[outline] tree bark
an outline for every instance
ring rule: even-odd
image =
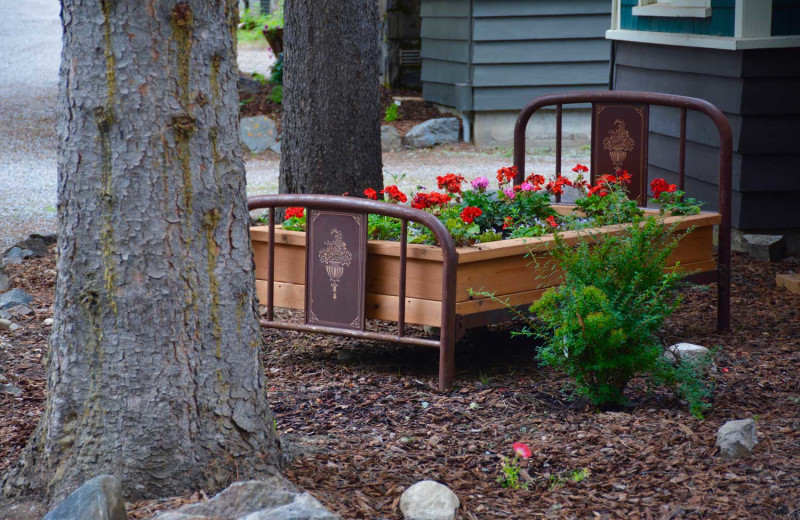
[[[239,140],[235,31],[238,19],[236,0],[118,2],[113,0],[62,0],[63,43],[59,103],[58,260],[54,326],[49,357],[47,404],[41,422],[19,462],[2,482],[6,496],[45,492],[52,504],[95,475],[106,473],[119,477],[128,498],[174,495],[188,489],[218,489],[230,481],[275,471],[280,461],[278,440],[265,395],[264,375],[259,360],[260,335],[245,195],[245,176]]]
[[[382,189],[382,163],[380,134],[378,8],[376,0],[287,0],[285,6],[284,44],[283,133],[279,189],[280,193],[315,193],[362,196],[365,188]]]

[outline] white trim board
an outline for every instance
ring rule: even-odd
[[[781,36],[757,38],[742,38],[686,34],[682,33],[671,33],[615,29],[605,31],[605,38],[611,40],[678,46],[708,48],[726,50],[738,50],[768,48],[800,47],[800,36]]]

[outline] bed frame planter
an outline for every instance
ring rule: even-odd
[[[439,390],[446,391],[453,387],[455,342],[467,329],[507,319],[509,306],[526,306],[539,298],[547,289],[560,283],[560,274],[550,266],[548,250],[554,245],[554,235],[523,239],[514,239],[457,248],[445,225],[430,213],[405,206],[349,197],[281,194],[252,197],[248,201],[249,210],[268,208],[269,226],[251,228],[258,296],[267,309],[263,327],[328,334],[439,348]],[[642,203],[646,196],[649,105],[676,107],[681,110],[677,187],[685,192],[685,150],[687,109],[706,114],[718,128],[720,161],[718,211],[664,219],[664,225],[676,225],[676,233],[689,229],[669,259],[669,264],[701,283],[718,282],[718,331],[730,330],[730,221],[732,134],[724,114],[711,104],[698,99],[651,93],[611,91],[591,91],[538,97],[521,111],[514,132],[514,163],[518,170],[517,185],[525,176],[525,130],[532,115],[543,106],[556,106],[556,166],[560,169],[562,104],[592,103],[592,184],[596,170],[624,167],[632,176],[636,199]],[[365,221],[370,213],[401,219],[401,242],[367,241]],[[276,208],[306,207],[308,234],[284,230],[275,225]],[[433,246],[407,243],[408,221],[428,226],[439,245]],[[622,225],[561,233],[566,242],[576,243],[583,236],[600,236],[620,232]],[[439,340],[408,336],[405,330],[406,323],[441,327]],[[275,306],[306,310],[304,324],[275,320]],[[366,331],[365,318],[397,321],[397,334]],[[714,225],[718,225],[718,264],[713,258]],[[624,130],[625,158],[613,145]],[[574,206],[555,204],[556,211],[572,213]],[[496,299],[477,295],[473,291],[493,293]]]

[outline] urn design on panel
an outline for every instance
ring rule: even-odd
[[[319,254],[319,261],[325,265],[332,289],[333,300],[337,300],[337,288],[345,268],[349,266],[352,260],[352,254],[347,248],[346,244],[342,238],[342,232],[336,229],[330,230],[334,238],[325,242],[325,248]]]
[[[609,131],[607,136],[603,140],[603,146],[604,150],[608,151],[612,161],[615,170],[623,170],[622,165],[628,153],[634,150],[634,141],[626,128],[625,120],[617,119],[614,122],[615,128]]]

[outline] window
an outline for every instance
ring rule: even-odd
[[[638,6],[633,7],[632,14],[636,16],[671,17],[706,18],[711,16],[711,11],[710,0],[640,0]]]

